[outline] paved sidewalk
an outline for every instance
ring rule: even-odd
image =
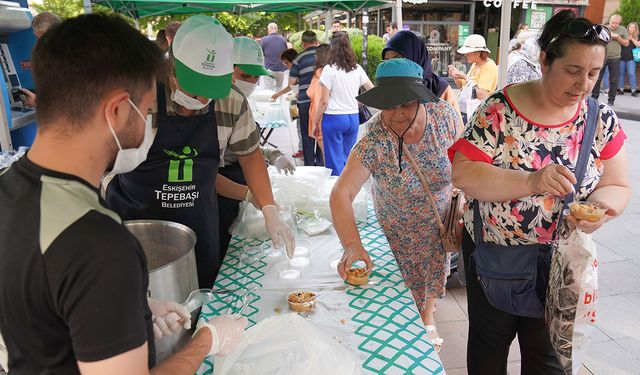
[[[630,162],[629,172],[632,185],[635,189],[631,202],[623,215],[601,228],[594,236],[598,245],[599,271],[599,292],[597,325],[582,373],[600,375],[627,375],[640,373],[640,290],[640,252],[637,244],[640,228],[640,165],[633,161],[640,159],[640,122],[622,120],[622,124],[628,138],[626,143]],[[467,374],[466,363],[466,347],[468,320],[466,293],[464,288],[455,287],[448,290],[446,298],[439,302],[436,317],[439,333],[445,340],[440,356],[448,375],[458,375]],[[508,371],[511,375],[520,374],[520,357],[517,340],[512,345],[509,357]],[[627,99],[636,100],[640,109],[640,98],[632,98],[627,95]]]
[[[623,95],[617,94],[613,108],[620,119],[632,120],[636,121],[640,121],[640,95],[636,97],[632,97],[630,92],[626,91]],[[599,102],[606,103],[608,99],[606,94],[602,93],[599,97]]]

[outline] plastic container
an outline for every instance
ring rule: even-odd
[[[363,285],[369,283],[369,275],[371,271],[364,268],[354,267],[347,271],[347,277],[346,282],[352,285]]]
[[[592,222],[596,222],[602,219],[605,214],[607,209],[604,205],[594,202],[573,202],[569,204],[569,208],[571,215],[575,218],[579,220],[584,220]]]
[[[310,312],[314,310],[315,306],[315,300],[317,296],[317,293],[311,291],[303,290],[297,290],[288,294],[286,298],[290,309],[296,312]]]
[[[290,264],[288,261],[286,261],[276,265],[276,271],[277,269],[279,279],[286,281],[291,280],[295,280],[300,278],[302,274],[303,267]]]

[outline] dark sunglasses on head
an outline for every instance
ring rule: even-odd
[[[547,48],[559,39],[565,36],[568,36],[575,39],[589,40],[593,39],[594,35],[601,41],[608,44],[611,41],[612,37],[610,30],[605,26],[601,24],[597,24],[593,25],[583,20],[572,20],[564,27],[562,32],[557,36],[551,39]]]

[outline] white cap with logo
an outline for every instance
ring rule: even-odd
[[[233,64],[239,66],[241,70],[248,74],[259,76],[273,76],[264,66],[264,54],[260,45],[254,40],[245,36],[234,38],[233,55]]]
[[[233,50],[233,38],[218,20],[209,16],[197,15],[189,18],[179,27],[172,44],[172,53],[175,59],[176,77],[181,88],[190,94],[215,99],[227,97],[231,87],[233,68],[232,56]]]

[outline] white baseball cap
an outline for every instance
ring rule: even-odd
[[[466,38],[462,47],[456,51],[460,54],[465,54],[478,51],[490,52],[491,51],[487,48],[485,39],[483,36],[476,34],[471,34]]]
[[[213,99],[225,98],[230,93],[233,69],[232,57],[233,47],[233,38],[217,19],[202,15],[197,15],[189,18],[179,27],[172,44],[172,52],[175,59],[176,77],[181,88],[191,94]]]
[[[264,54],[260,45],[254,40],[245,36],[243,36],[234,38],[233,53],[233,64],[238,66],[243,72],[256,76],[274,76],[269,72],[268,72],[264,65]]]

